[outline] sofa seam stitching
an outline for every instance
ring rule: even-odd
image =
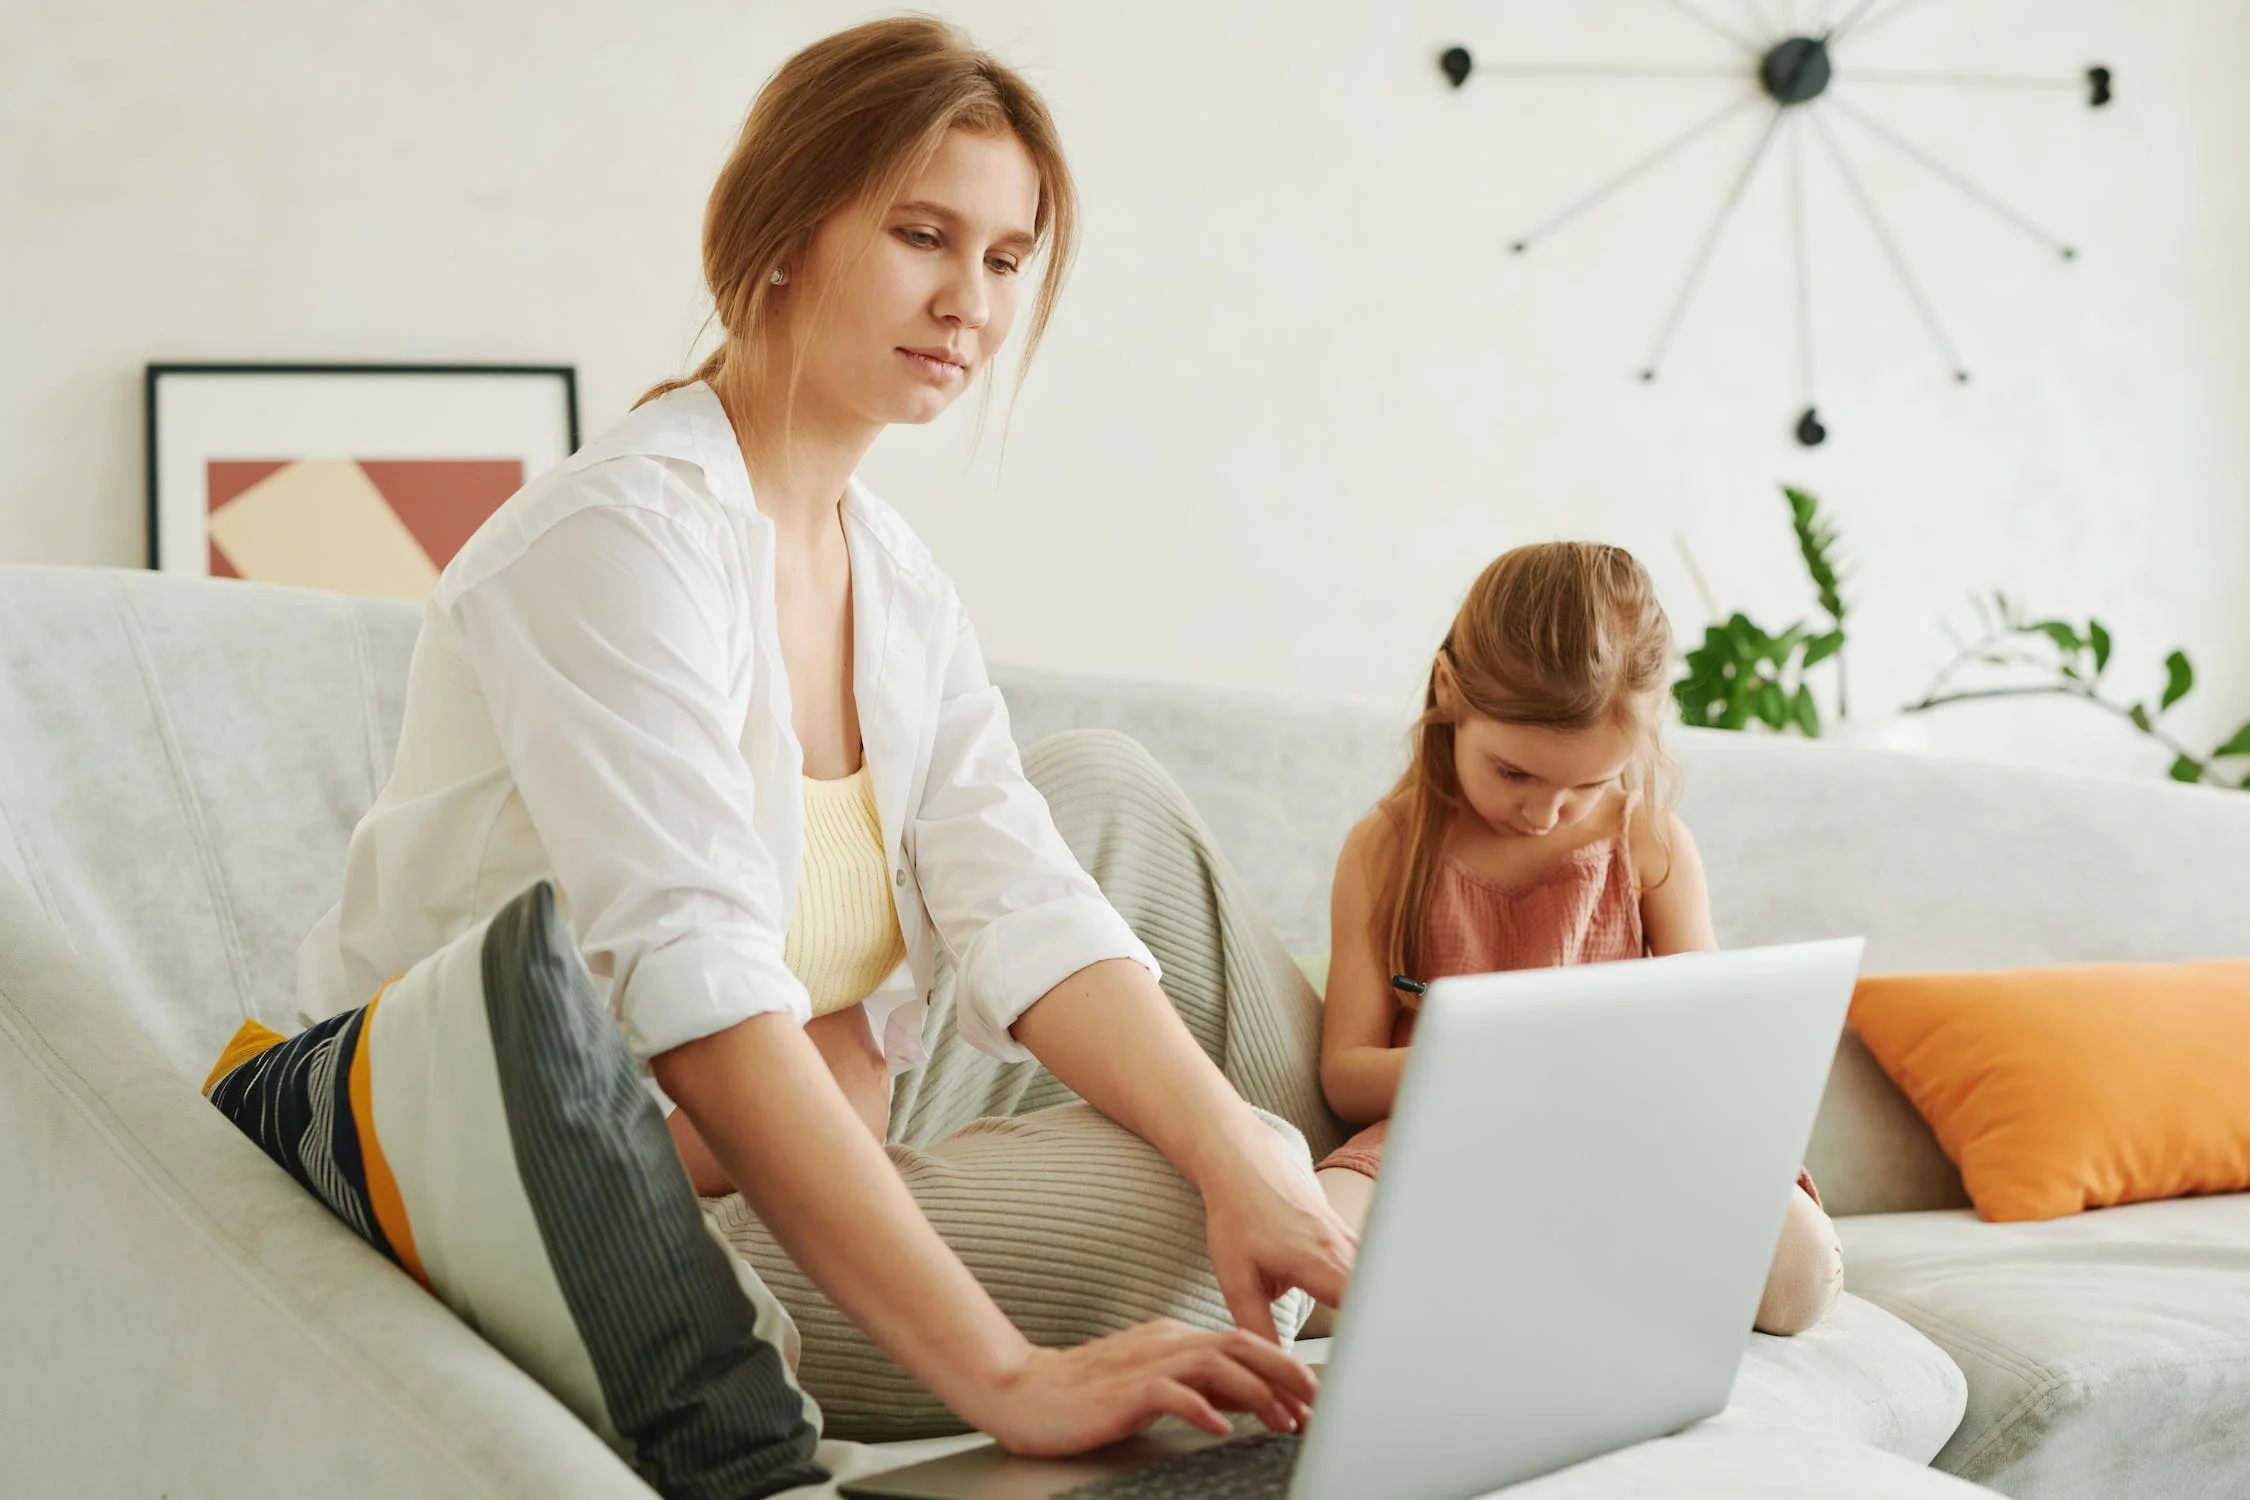
[[[353,1356],[352,1342],[304,1313],[318,1304],[307,1298],[305,1307],[291,1306],[268,1278],[252,1273],[259,1264],[242,1241],[224,1232],[218,1219],[187,1190],[176,1173],[151,1157],[129,1129],[89,1101],[101,1099],[100,1092],[51,1045],[4,982],[0,987],[0,1033],[16,1044],[16,1050],[82,1120],[114,1157],[172,1212],[173,1219],[215,1253],[215,1259],[256,1298],[314,1340],[340,1373],[428,1439],[450,1437],[450,1429],[401,1403],[397,1394],[368,1379]],[[485,1477],[441,1441],[429,1445],[466,1478],[482,1481]]]
[[[4,785],[0,785],[0,827],[6,828],[11,843],[18,853],[20,866],[24,873],[32,894],[39,902],[43,915],[61,931],[62,927],[60,910],[42,871],[34,857],[20,819],[10,810]]]
[[[1971,1346],[2026,1380],[2028,1389],[2009,1409],[1993,1417],[1983,1439],[1956,1459],[1959,1469],[1964,1471],[1982,1458],[2017,1426],[2054,1400],[2067,1386],[2085,1384],[2087,1377],[2144,1362],[2151,1368],[2195,1368],[2250,1356],[2250,1338],[2225,1340],[2202,1346],[2200,1358],[2185,1362],[2173,1356],[2154,1356],[2145,1351],[2128,1351],[2099,1360],[2073,1361],[2058,1367],[2033,1363],[1950,1318],[1909,1299],[1899,1298],[1963,1344]]]
[[[379,737],[377,731],[376,688],[372,664],[372,655],[364,618],[357,608],[347,603],[344,608],[348,623],[356,670],[360,679],[363,745],[367,760],[369,806],[380,794],[382,781]]]
[[[2005,1368],[2031,1385],[2049,1374],[2046,1366],[2034,1362],[1980,1332],[1966,1327],[1947,1315],[1936,1311],[1910,1297],[1899,1296],[1892,1300],[1912,1309],[1930,1323],[1940,1326],[1948,1335]]]
[[[243,1019],[255,1019],[255,1007],[232,904],[224,888],[222,873],[178,741],[176,725],[157,681],[144,634],[125,597],[123,586],[113,578],[107,588],[124,628],[150,704],[176,794],[202,869]]]

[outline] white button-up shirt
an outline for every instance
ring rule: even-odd
[[[342,900],[319,921],[299,952],[300,1001],[310,1017],[346,1010],[540,879],[551,879],[580,952],[641,1060],[767,1011],[809,1017],[809,996],[782,959],[803,849],[802,760],[775,620],[775,526],[755,505],[735,435],[713,391],[697,383],[652,402],[506,502],[448,565],[427,608],[411,665],[393,775],[351,837]],[[1028,1057],[1009,1029],[1026,1008],[1070,974],[1108,957],[1157,965],[1061,841],[1042,796],[1026,782],[1004,709],[954,587],[904,521],[853,480],[842,504],[852,583],[853,689],[908,959],[865,1004],[872,1031],[896,1073],[924,1057],[922,1030],[939,945],[958,969],[957,1023],[965,1041],[1006,1061]]]

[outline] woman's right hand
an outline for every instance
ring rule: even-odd
[[[1228,1430],[1222,1411],[1248,1411],[1282,1432],[1301,1427],[1316,1387],[1312,1374],[1270,1341],[1237,1331],[1203,1332],[1161,1320],[1069,1349],[1042,1349],[1025,1339],[932,1228],[802,1027],[786,1014],[766,1014],[659,1054],[651,1060],[658,1083],[686,1113],[724,1179],[737,1184],[782,1248],[852,1321],[961,1417],[1023,1455],[1065,1456],[1129,1437],[1168,1414],[1217,1434]]]
[[[1071,1348],[1031,1347],[1020,1363],[961,1404],[960,1415],[996,1439],[1007,1452],[1029,1457],[1066,1457],[1131,1437],[1168,1414],[1218,1436],[1232,1430],[1224,1412],[1251,1412],[1274,1432],[1299,1432],[1310,1410],[1318,1383],[1312,1372],[1271,1342],[1239,1331],[1204,1332],[1165,1318]]]

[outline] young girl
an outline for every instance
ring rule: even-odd
[[[1336,875],[1320,1076],[1331,1108],[1366,1129],[1321,1164],[1319,1179],[1342,1218],[1363,1225],[1416,1019],[1417,991],[1393,986],[1394,975],[1424,984],[1438,977],[1715,949],[1704,872],[1693,841],[1656,786],[1671,767],[1657,740],[1672,638],[1645,571],[1622,549],[1579,542],[1522,547],[1495,560],[1479,577],[1435,656],[1409,770],[1347,837]],[[1789,1335],[1816,1324],[1832,1307],[1842,1285],[1841,1249],[1808,1175],[1801,1173],[1754,1326]]]

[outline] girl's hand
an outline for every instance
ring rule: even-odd
[[[1274,1432],[1300,1431],[1318,1387],[1314,1374],[1271,1343],[1239,1331],[1202,1332],[1171,1320],[1157,1320],[1069,1349],[1030,1347],[1023,1361],[960,1413],[1014,1454],[1039,1458],[1073,1455],[1130,1437],[1165,1415],[1176,1416],[1216,1436],[1231,1431],[1225,1411],[1250,1412]]]
[[[1292,1288],[1301,1288],[1330,1307],[1340,1303],[1356,1254],[1358,1237],[1333,1211],[1313,1178],[1302,1174],[1281,1138],[1245,1112],[1246,1126],[1234,1151],[1218,1154],[1197,1181],[1205,1200],[1208,1245],[1217,1281],[1240,1330],[1278,1343],[1270,1303]]]

